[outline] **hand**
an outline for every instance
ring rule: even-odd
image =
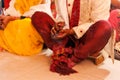
[[[11,16],[0,15],[0,28],[3,29],[7,26],[8,22],[13,20],[17,19],[17,17]]]
[[[54,37],[55,36],[60,32],[58,31],[60,31],[64,28],[62,27],[66,25],[65,24],[64,22],[59,22],[57,23],[53,26],[51,30],[51,35],[53,39]]]
[[[75,34],[73,30],[74,29],[63,29],[57,33],[54,38],[55,39],[61,39],[67,37],[65,36],[74,35]]]
[[[65,37],[69,34],[69,29],[67,29],[59,31],[59,33],[57,33],[55,37],[57,38],[55,39],[61,39]]]

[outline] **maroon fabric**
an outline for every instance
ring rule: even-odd
[[[54,0],[50,0],[53,1],[51,3],[51,7],[50,5],[52,13],[52,14],[54,18],[56,18],[56,14],[57,14],[55,5],[55,1]]]
[[[72,11],[70,22],[70,28],[71,28],[78,25],[78,23],[80,15],[79,16],[80,12],[80,0],[74,0]]]
[[[59,40],[55,40],[51,38],[51,34],[50,32],[53,25],[54,27],[55,23],[52,18],[45,13],[43,12],[35,12],[32,17],[32,22],[37,31],[38,31],[43,38],[44,41],[48,48],[52,49],[54,54],[53,53],[52,60],[50,68],[51,71],[59,73],[63,75],[67,75],[71,73],[75,73],[76,71],[71,68],[77,63],[80,62],[88,57],[88,55],[90,55],[94,53],[98,52],[102,49],[104,48],[104,47],[107,43],[111,35],[112,29],[111,25],[107,22],[102,20],[97,22],[90,27],[89,29],[82,38],[78,39],[72,37],[74,36],[69,36],[65,38]]]
[[[105,20],[101,20],[92,25],[89,29],[83,36],[80,40],[79,38],[80,43],[74,50],[74,55],[79,58],[82,59],[84,59],[88,57],[88,55],[90,55],[94,53],[98,52],[104,48],[108,41],[111,35],[111,33],[113,30],[109,22],[103,21]]]

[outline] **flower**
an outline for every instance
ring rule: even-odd
[[[50,67],[50,71],[59,73],[61,75],[68,75],[72,73],[77,73],[77,71],[71,68],[76,64],[76,63],[72,61],[71,56],[72,58],[73,53],[72,55],[73,52],[71,47],[67,48],[63,49],[65,48],[61,48],[57,49],[59,48],[54,48],[53,52],[55,53],[52,55],[52,62]]]

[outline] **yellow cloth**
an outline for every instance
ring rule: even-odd
[[[17,20],[11,21],[9,22],[5,29],[6,30],[0,30],[0,46],[9,51],[10,52],[15,53],[21,55],[31,55],[39,53],[42,49],[43,45],[43,40],[39,34],[36,30],[32,25],[31,23],[31,19],[30,18],[26,18],[24,19]]]
[[[28,11],[31,6],[36,6],[34,5],[40,4],[44,1],[42,0],[16,0],[14,6],[16,9],[16,10],[20,11],[21,15],[22,14],[27,11]]]

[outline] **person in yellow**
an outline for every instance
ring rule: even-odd
[[[43,44],[44,42],[42,38],[33,26],[31,22],[31,17],[34,12],[39,11],[43,11],[49,14],[50,16],[51,14],[50,8],[48,8],[50,5],[50,0],[11,0],[9,5],[10,5],[6,10],[5,8],[4,15],[0,15],[0,47],[12,53],[14,53],[20,55],[31,55],[39,53],[42,49],[43,48]]]

